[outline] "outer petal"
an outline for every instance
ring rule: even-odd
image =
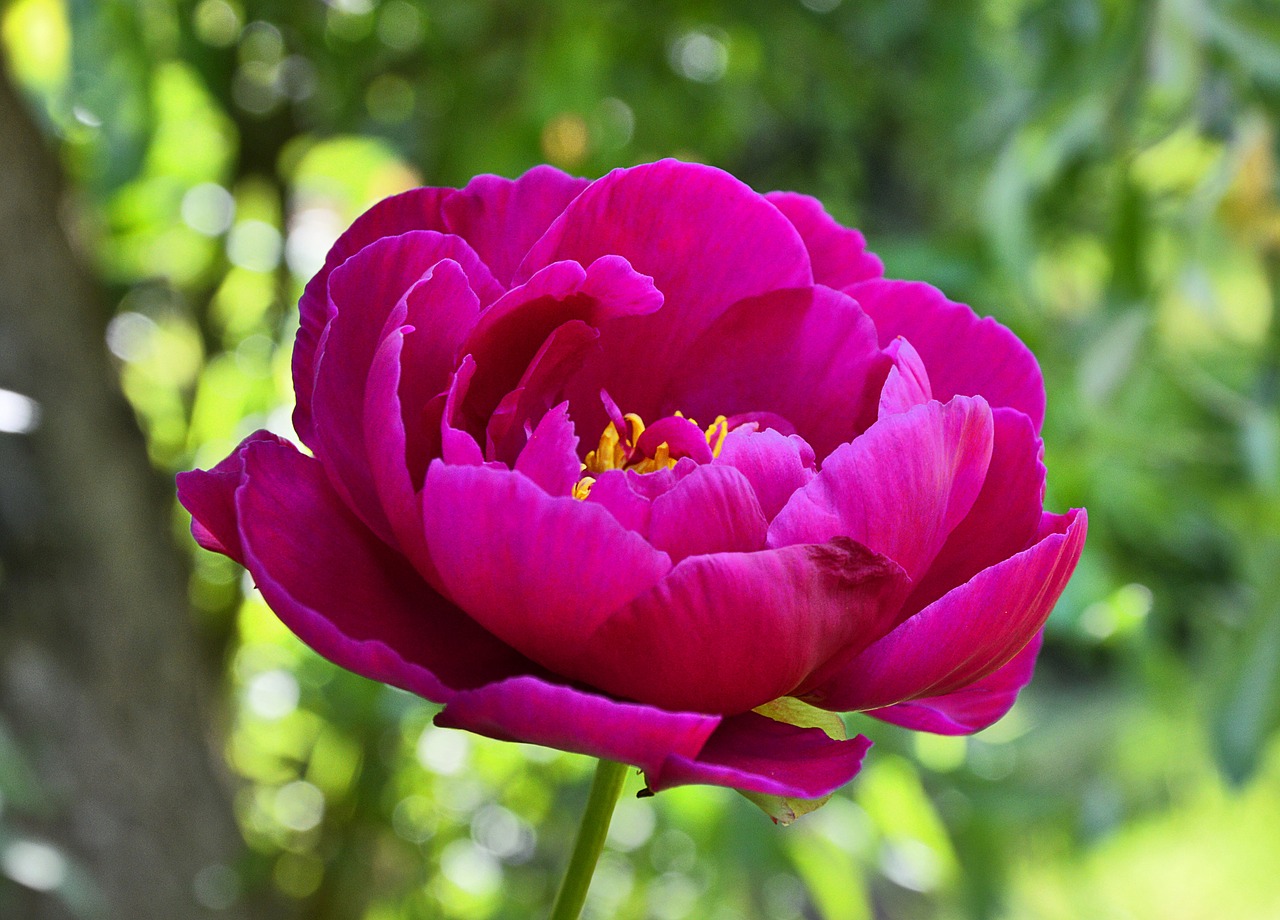
[[[669,756],[695,757],[721,720],[718,716],[679,712],[671,712],[640,704],[621,702],[596,694],[528,677],[518,677],[455,695],[434,721],[438,726],[464,729],[501,740],[528,742],[638,766],[646,770],[657,770]]]
[[[503,285],[507,286],[525,254],[571,201],[591,183],[587,180],[569,176],[550,166],[542,165],[533,168],[515,181],[487,174],[475,177],[461,190],[450,196],[442,207],[449,230],[467,239]]]
[[[891,626],[896,608],[887,601],[900,591],[904,576],[896,564],[847,539],[819,546],[792,546],[773,551],[695,556],[685,559],[655,588],[604,619],[584,643],[553,668],[620,696],[642,700],[668,709],[729,713],[741,713],[790,692],[837,652],[862,646]]]
[[[315,388],[313,398],[314,447],[337,490],[362,519],[385,540],[393,539],[370,472],[363,422],[367,381],[386,323],[410,289],[442,260],[450,259],[462,266],[468,277],[482,288],[493,283],[485,268],[461,238],[425,231],[415,231],[373,242],[338,267],[329,276],[329,297],[335,313],[324,334],[317,360]]]
[[[766,521],[771,521],[795,492],[807,485],[816,474],[814,469],[815,457],[813,449],[798,435],[787,436],[771,429],[758,430],[749,425],[732,429],[725,438],[719,455],[714,463],[731,466],[744,475],[754,490]]]
[[[878,709],[905,701],[942,696],[960,690],[1001,668],[1021,651],[1042,627],[1078,561],[1087,528],[1087,515],[1080,509],[1058,520],[1066,531],[1049,534],[1031,548],[979,574],[906,621],[858,655],[825,684],[806,697],[811,702],[837,711]]]
[[[820,202],[813,197],[791,192],[771,192],[764,197],[787,216],[800,234],[808,250],[816,283],[838,288],[860,281],[883,276],[883,265],[880,259],[866,249],[866,240],[859,231],[841,226],[829,216]]]
[[[191,531],[198,544],[206,549],[223,554],[243,565],[244,553],[237,524],[234,497],[243,477],[244,453],[251,444],[263,441],[270,443],[283,443],[279,437],[263,429],[250,435],[227,457],[210,470],[195,470],[178,474],[176,478],[178,499],[192,516]]]
[[[736,303],[694,341],[668,383],[660,410],[665,413],[680,409],[695,418],[763,411],[783,416],[822,458],[874,422],[878,397],[891,363],[877,345],[875,326],[852,298],[838,291],[819,286],[777,291]]]
[[[866,433],[829,455],[817,477],[789,501],[770,526],[769,543],[773,546],[824,541],[838,535],[847,536],[898,562],[914,581],[925,572],[951,532],[971,509],[985,478],[992,451],[992,422],[989,407],[980,399],[956,398],[946,405],[934,402],[879,420]]]
[[[537,668],[494,637],[425,584],[415,571],[364,528],[332,490],[318,462],[285,444],[255,442],[244,451],[244,480],[235,497],[246,565],[270,607],[295,634],[324,657],[355,673],[397,686],[436,701],[446,701],[456,689],[473,687],[517,674],[534,672]]]
[[[871,742],[861,735],[843,742],[833,739],[819,728],[801,728],[748,712],[725,719],[695,758],[673,752],[657,770],[645,770],[649,788],[655,792],[685,784],[710,784],[766,794],[800,798],[819,798],[847,783],[857,774]]]
[[[574,676],[558,666],[576,657],[586,638],[609,612],[654,586],[669,570],[671,561],[636,534],[623,528],[605,508],[568,497],[552,497],[522,474],[479,466],[455,467],[433,462],[423,491],[425,530],[430,551],[448,594],[475,619],[505,641],[559,673]]]
[[[899,335],[909,340],[925,362],[935,398],[945,401],[956,395],[982,395],[993,407],[1008,406],[1029,415],[1038,431],[1044,419],[1045,395],[1043,380],[1034,355],[1011,331],[990,318],[979,319],[968,306],[949,301],[939,290],[921,282],[873,280],[846,287],[875,322],[883,346]]]
[[[979,572],[1020,552],[1036,542],[1044,498],[1046,470],[1042,461],[1043,445],[1026,416],[1012,409],[1000,408],[993,411],[993,447],[991,461],[980,493],[966,516],[956,527],[906,602],[906,613],[915,613],[958,585],[963,584]]]
[[[292,367],[296,398],[293,425],[304,443],[314,447],[311,410],[317,348],[325,328],[333,315],[327,293],[329,275],[335,268],[360,250],[377,240],[415,230],[431,230],[442,232],[446,230],[441,209],[443,201],[456,193],[453,189],[435,188],[417,188],[380,201],[358,218],[338,239],[328,253],[323,267],[308,283],[299,302],[300,323],[292,359]]]
[[[955,692],[941,696],[921,698],[882,709],[871,710],[868,714],[882,720],[911,729],[947,735],[971,734],[989,726],[1004,716],[1015,702],[1019,692],[1031,679],[1043,636],[1042,630],[1007,664],[983,678]]]
[[[569,259],[585,265],[606,254],[624,256],[635,270],[652,277],[665,298],[665,307],[652,315],[619,320],[605,336],[612,345],[605,350],[621,361],[606,384],[619,405],[648,417],[653,416],[651,379],[672,369],[690,340],[735,301],[783,287],[806,286],[812,283],[808,255],[796,230],[778,210],[734,177],[711,167],[668,160],[611,172],[579,195],[532,248],[515,278],[520,281],[552,262]]]

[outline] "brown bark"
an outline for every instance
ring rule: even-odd
[[[218,901],[243,854],[207,706],[215,691],[200,658],[187,598],[185,565],[169,536],[171,487],[151,470],[139,430],[119,391],[104,347],[105,310],[92,278],[78,262],[57,220],[61,195],[57,163],[5,76],[0,60],[0,386],[33,397],[42,407],[41,425],[28,435],[0,434],[0,723],[35,770],[42,804],[24,809],[11,800],[0,817],[0,842],[14,834],[51,843],[70,858],[71,882],[44,894],[0,878],[0,915],[38,919],[88,916],[124,920],[261,917],[267,912],[242,898],[221,911],[200,902]]]

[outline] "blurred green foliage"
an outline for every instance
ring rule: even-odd
[[[894,276],[925,278],[1014,328],[1040,355],[1050,390],[1046,443],[1052,508],[1088,504],[1092,528],[1081,570],[1054,614],[1037,679],[1007,720],[971,740],[913,736],[856,716],[849,726],[878,740],[862,776],[823,809],[782,830],[727,791],[697,787],[621,803],[588,906],[590,917],[651,918],[1274,918],[1280,909],[1280,532],[1280,184],[1280,13],[1273,0],[768,0],[625,3],[618,0],[9,0],[0,4],[4,50],[74,179],[69,225],[118,305],[107,339],[160,469],[212,464],[257,426],[289,432],[289,355],[300,288],[341,228],[375,199],[415,184],[459,185],[480,171],[515,175],[544,160],[585,175],[670,154],[723,165],[759,189],[790,188],[818,195],[837,217],[862,227]],[[197,879],[205,904],[227,904],[254,886],[275,886],[309,918],[525,918],[549,902],[586,790],[587,760],[432,728],[433,706],[334,669],[289,637],[226,559],[193,550],[192,602],[226,671],[227,761],[241,781],[236,809],[254,858]],[[3,791],[12,808],[38,807],[32,778]]]

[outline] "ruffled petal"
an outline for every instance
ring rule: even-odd
[[[239,487],[243,474],[244,452],[251,444],[261,441],[272,443],[283,443],[279,437],[263,429],[250,435],[229,455],[209,470],[196,470],[180,473],[176,476],[177,494],[180,503],[192,516],[191,531],[198,544],[206,549],[223,554],[243,565],[244,558],[234,504],[235,491]]]
[[[330,661],[363,676],[397,686],[438,702],[447,701],[454,692],[520,674],[537,673],[536,667],[476,624],[473,620],[430,588],[404,560],[379,541],[351,514],[331,487],[319,463],[286,444],[257,441],[245,449],[243,482],[236,494],[236,508],[247,567],[268,605],[299,638]]]
[[[891,363],[878,346],[875,326],[853,298],[830,288],[820,286],[776,291],[734,304],[697,338],[670,377],[660,409],[664,414],[679,409],[696,418],[762,411],[775,413],[790,422],[822,458],[874,422],[879,394]]]
[[[837,288],[861,281],[883,276],[883,264],[879,258],[867,250],[864,235],[855,229],[843,227],[829,216],[820,201],[810,196],[791,192],[770,192],[765,198],[786,215],[798,231],[809,253],[815,282]]]
[[[589,358],[598,353],[599,331],[580,320],[570,320],[553,331],[527,365],[515,388],[505,395],[492,412],[484,429],[486,453],[491,460],[511,464],[523,448],[527,437],[526,431],[553,406],[565,399],[567,386]],[[472,401],[468,400],[465,418],[473,425],[476,417]]]
[[[773,551],[692,556],[682,562],[656,587],[605,618],[571,658],[555,669],[617,695],[641,700],[669,709],[733,714],[743,712],[791,692],[818,667],[842,650],[861,647],[891,627],[895,608],[886,600],[898,594],[906,577],[896,564],[847,539],[819,546],[792,546]]]
[[[765,548],[767,524],[751,484],[742,473],[729,466],[701,465],[685,477],[673,488],[653,501],[648,535],[650,542],[677,562],[691,555],[728,552],[751,552]]]
[[[905,338],[897,337],[885,347],[884,352],[893,363],[885,382],[879,400],[878,416],[882,417],[903,412],[932,400],[933,396],[928,374],[922,358],[912,345]]]
[[[814,704],[837,711],[880,709],[901,702],[943,696],[972,685],[1012,660],[1040,630],[1078,562],[1087,529],[1087,515],[1080,509],[1057,520],[1066,529],[1045,536],[1038,544],[984,571],[908,619],[847,663],[843,669],[806,698]]]
[[[615,317],[650,313],[659,308],[664,300],[649,277],[635,272],[624,258],[605,255],[585,268],[573,261],[556,262],[543,268],[523,284],[511,290],[484,312],[462,349],[475,357],[479,370],[468,404],[468,417],[474,425],[482,426],[504,395],[510,392],[553,332],[574,320],[596,329]]]
[[[555,261],[572,260],[584,265],[610,253],[625,258],[635,270],[651,277],[665,298],[664,308],[653,314],[619,320],[604,335],[607,353],[615,358],[607,385],[618,404],[647,418],[669,413],[654,413],[652,383],[674,368],[690,341],[732,303],[775,289],[811,285],[812,279],[807,251],[793,225],[774,207],[731,175],[707,166],[668,160],[610,172],[582,192],[534,245],[515,277],[518,282]]]
[[[380,201],[353,222],[332,246],[320,271],[309,281],[299,302],[300,324],[292,357],[292,368],[296,399],[293,421],[294,428],[306,445],[314,447],[311,401],[314,387],[316,354],[323,332],[333,315],[328,295],[328,277],[334,269],[363,248],[380,239],[415,230],[446,231],[442,210],[443,201],[458,192],[445,188],[417,188]]]
[[[730,431],[725,438],[715,464],[731,466],[744,475],[753,488],[766,521],[771,521],[795,492],[807,485],[815,475],[815,451],[798,435],[784,435],[772,429],[759,430],[753,425],[744,425]]]
[[[514,180],[491,175],[478,176],[444,202],[443,213],[449,230],[467,240],[489,267],[497,280],[506,287],[525,254],[573,199],[590,184],[589,180],[572,177],[550,166],[540,164]]]
[[[944,405],[935,401],[879,420],[859,438],[830,454],[812,483],[795,494],[770,525],[770,546],[822,542],[836,536],[847,536],[898,562],[913,580],[921,578],[951,532],[971,509],[986,476],[992,449],[992,417],[985,401],[959,397]]]
[[[802,728],[749,712],[724,719],[696,757],[672,752],[657,770],[645,770],[648,787],[655,792],[682,785],[695,784],[720,785],[751,792],[804,799],[820,798],[849,782],[858,772],[872,742],[860,735],[844,741],[834,739],[818,728]]]
[[[552,497],[521,473],[478,466],[456,467],[437,462],[431,465],[423,492],[425,530],[431,553],[448,595],[480,623],[520,651],[557,672],[572,676],[562,665],[577,658],[588,636],[609,613],[655,585],[671,567],[670,559],[638,535],[623,528],[605,508],[568,497]]]
[[[421,528],[420,502],[417,496],[428,463],[438,452],[441,439],[437,427],[424,429],[423,407],[450,385],[457,348],[478,315],[479,304],[459,264],[447,259],[437,264],[407,292],[386,321],[393,327],[380,343],[371,363],[364,400],[363,423],[370,472],[383,509],[398,544],[428,580],[436,584]]]
[[[982,396],[994,407],[1008,406],[1030,416],[1038,432],[1044,420],[1045,390],[1039,366],[1032,352],[1008,329],[989,317],[980,319],[968,306],[950,301],[939,290],[925,283],[882,279],[859,283],[845,288],[874,320],[882,345],[888,345],[897,335],[907,338],[923,358],[935,398],[945,402],[955,395]]]
[[[646,705],[618,701],[593,693],[528,677],[518,677],[455,695],[434,721],[441,727],[464,729],[500,740],[526,742],[637,766],[647,771],[657,771],[669,756],[695,757],[722,720],[717,716],[684,712],[670,712]]]
[[[867,714],[887,722],[911,729],[946,735],[970,734],[992,725],[1005,715],[1015,702],[1020,690],[1030,682],[1043,638],[1042,630],[1008,663],[985,677],[955,692],[941,696],[921,698],[882,709],[870,710]]]
[[[459,237],[424,231],[414,231],[374,242],[338,266],[329,276],[329,296],[334,316],[326,328],[318,352],[313,400],[314,448],[339,494],[370,528],[389,541],[394,539],[371,475],[363,423],[367,382],[376,352],[384,334],[400,324],[399,315],[407,315],[406,295],[437,264],[446,258],[460,265],[475,289],[493,283],[481,261]]]

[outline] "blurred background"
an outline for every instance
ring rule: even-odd
[[[816,194],[839,220],[861,227],[893,276],[925,279],[1013,328],[1039,355],[1048,384],[1049,507],[1089,506],[1092,532],[1078,573],[1053,615],[1036,679],[1007,719],[972,739],[913,735],[855,716],[849,724],[877,741],[863,774],[821,811],[783,829],[729,790],[687,787],[641,801],[624,791],[587,909],[590,917],[743,920],[1280,918],[1280,284],[1280,10],[1274,0],[770,0],[628,3],[613,0],[0,0],[0,629],[0,916],[7,918],[301,918],[390,920],[539,917],[556,886],[587,789],[589,760],[432,728],[433,705],[337,670],[289,636],[229,560],[197,550],[171,494],[174,471],[213,464],[255,427],[289,433],[289,361],[299,291],[339,232],[373,200],[418,184],[460,185],[481,171],[513,176],[542,161],[585,176],[669,155],[727,168],[756,188]]]

